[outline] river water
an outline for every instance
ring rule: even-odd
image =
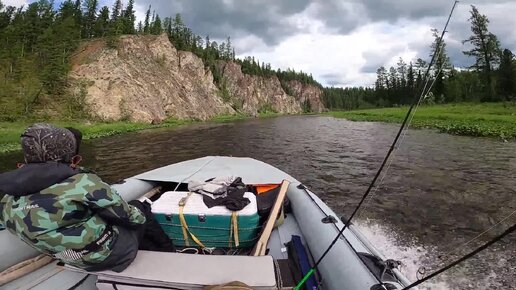
[[[398,150],[386,176],[374,195],[359,214],[356,223],[367,237],[389,258],[403,261],[402,271],[411,279],[415,281],[417,270],[424,266],[427,273],[451,259],[464,254],[502,232],[516,221],[516,213],[480,238],[463,245],[516,210],[516,143],[441,134],[430,130],[410,130]],[[168,164],[208,155],[249,156],[269,163],[291,174],[315,192],[340,215],[349,215],[366,189],[380,164],[397,130],[398,125],[368,122],[355,122],[323,116],[293,116],[218,124],[191,125],[172,129],[157,129],[87,141],[83,146],[84,165],[97,171],[106,181],[111,182]],[[516,235],[514,233],[476,257],[423,285],[422,289],[516,289]],[[0,172],[8,170],[21,160],[21,153],[0,154]]]

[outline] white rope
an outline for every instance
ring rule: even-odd
[[[201,170],[211,162],[217,158],[215,156],[214,158],[208,161],[204,164],[201,167],[191,174],[183,179],[184,180],[181,180],[174,189],[173,192],[177,191],[178,187],[185,181],[190,178]]]

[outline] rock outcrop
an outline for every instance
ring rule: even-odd
[[[322,109],[320,89],[298,83],[291,84],[295,96],[288,95],[283,89],[280,82],[276,76],[268,78],[243,74],[240,65],[234,62],[219,62],[224,84],[221,91],[214,83],[212,72],[206,68],[202,60],[191,52],[177,51],[165,34],[158,36],[139,36],[133,35],[121,36],[116,43],[108,43],[102,39],[94,40],[84,44],[72,57],[72,69],[70,75],[72,91],[77,95],[81,95],[87,112],[99,119],[112,121],[125,120],[152,123],[158,123],[169,117],[184,119],[188,118],[206,120],[219,114],[232,114],[237,111],[255,115],[261,111],[272,111],[288,114],[302,112],[302,102],[308,99],[313,109],[318,112]]]
[[[115,48],[108,48],[101,39],[88,43],[75,57],[72,61],[74,66],[70,75],[75,84],[81,83],[86,86],[85,104],[89,107],[90,114],[105,120],[117,120],[126,119],[132,121],[149,122],[158,122],[168,117],[173,117],[181,119],[190,118],[205,120],[218,114],[234,113],[233,109],[218,97],[218,90],[213,81],[213,77],[210,70],[205,69],[202,60],[190,52],[178,51],[172,46],[165,35],[158,36],[121,36]]]
[[[220,62],[219,67],[222,73],[222,76],[225,82],[225,87],[229,94],[227,98],[234,108],[240,111],[250,114],[256,114],[257,112],[270,110],[278,113],[287,114],[302,113],[301,105],[294,97],[287,94],[283,89],[279,80],[276,76],[270,77],[261,77],[242,73],[241,66],[234,62]]]
[[[315,113],[319,113],[323,112],[325,108],[322,102],[323,90],[319,87],[307,84],[304,84],[298,81],[294,80],[287,82],[288,87],[289,87],[292,94],[301,105],[308,105],[310,110]]]

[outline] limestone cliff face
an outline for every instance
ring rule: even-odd
[[[272,110],[279,113],[287,114],[302,113],[301,104],[292,96],[288,95],[283,89],[279,80],[276,76],[270,77],[264,77],[249,75],[242,73],[241,66],[234,62],[220,62],[219,67],[222,72],[222,77],[224,78],[229,95],[229,101],[236,109],[249,114],[255,114],[262,110]]]
[[[190,118],[205,120],[218,114],[234,113],[233,109],[218,96],[218,89],[214,84],[211,72],[204,69],[203,61],[190,52],[177,51],[170,43],[165,35],[159,36],[121,36],[116,49],[109,48],[100,40],[88,43],[76,56],[72,61],[74,65],[70,76],[75,84],[81,83],[85,85],[86,92],[85,101],[92,115],[105,120],[119,120],[124,119],[143,122],[161,121],[169,116],[181,119]]]
[[[205,120],[220,114],[233,114],[237,111],[255,115],[261,110],[274,111],[287,114],[298,113],[302,111],[301,103],[309,98],[312,108],[317,112],[321,106],[320,93],[315,88],[300,84],[291,84],[296,96],[290,96],[283,89],[277,77],[267,78],[243,74],[239,64],[232,62],[219,62],[225,85],[221,91],[214,83],[212,72],[204,66],[203,61],[191,52],[177,51],[165,35],[155,36],[121,36],[116,45],[108,46],[105,40],[94,40],[83,45],[72,57],[72,70],[69,76],[72,84],[71,89],[76,95],[83,95],[86,111],[95,117],[105,120],[126,120],[144,122],[159,122],[169,117],[182,119],[191,118]]]
[[[287,84],[291,91],[293,95],[300,104],[309,104],[309,108],[310,108],[312,112],[320,113],[324,111],[325,108],[322,102],[322,97],[323,93],[322,89],[316,86],[305,84],[295,80],[287,82]]]

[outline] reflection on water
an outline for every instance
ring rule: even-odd
[[[418,266],[434,267],[439,265],[439,255],[448,256],[449,251],[466,242],[516,209],[516,143],[503,143],[495,140],[453,136],[426,130],[410,131],[399,149],[387,175],[377,192],[359,216],[360,224],[366,234],[389,258],[402,259],[405,264],[413,266],[407,268],[407,275],[413,279]],[[305,183],[338,213],[349,215],[371,180],[395,134],[398,126],[390,124],[355,122],[319,116],[297,116],[211,125],[196,125],[173,129],[144,131],[90,141],[83,147],[84,164],[94,169],[103,177],[110,182],[168,164],[208,155],[250,156],[274,165]],[[515,234],[496,246],[430,284],[431,289],[478,289],[491,285],[491,289],[507,289],[516,284],[516,257]],[[514,216],[478,241],[458,250],[457,254],[462,254],[504,230],[516,221]],[[0,156],[0,171],[6,171],[22,158],[20,153]]]

